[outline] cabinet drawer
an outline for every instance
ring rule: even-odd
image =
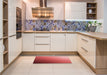
[[[48,37],[36,37],[35,40],[35,44],[50,44],[50,38]]]
[[[80,45],[81,45],[87,49],[90,50],[88,49],[93,48],[95,47],[95,43],[96,40],[92,38],[85,36],[80,35],[79,37],[79,41]],[[94,47],[93,47],[93,46],[94,46]]]
[[[87,46],[89,42],[90,42],[88,38],[89,37],[81,36],[80,34],[79,39],[82,44],[87,44]]]
[[[81,50],[84,55],[87,56],[89,55],[89,51],[84,47],[81,46]]]
[[[37,51],[50,51],[50,45],[40,44],[42,45],[39,44],[37,45],[35,45],[36,52]]]
[[[35,36],[38,37],[50,37],[50,33],[36,33]]]

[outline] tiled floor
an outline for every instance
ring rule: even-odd
[[[79,58],[81,57],[75,56],[67,56],[71,59],[72,63],[73,64],[33,64],[33,63],[35,56],[20,56],[18,60],[16,60],[16,62],[9,67],[3,74],[4,75],[95,75],[93,71]]]

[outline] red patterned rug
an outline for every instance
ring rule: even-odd
[[[42,63],[72,63],[69,58],[70,57],[62,56],[36,56],[36,57],[33,63],[35,64]]]

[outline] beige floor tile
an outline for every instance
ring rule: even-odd
[[[17,60],[2,74],[5,75],[95,75],[93,71],[82,61],[80,57],[76,56],[68,56],[72,62],[72,64],[33,64],[33,62],[35,58],[35,56],[21,56],[17,59],[19,60]]]
[[[31,75],[54,75],[54,73],[50,72],[39,72],[35,73],[32,72],[28,74]]]
[[[52,72],[52,64],[33,64],[31,68],[30,72]]]

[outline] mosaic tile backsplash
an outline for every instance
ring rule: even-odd
[[[88,21],[71,21],[57,20],[26,20],[25,30],[29,30],[38,31],[48,31],[55,30],[59,30],[66,31],[64,30],[69,31],[86,31],[86,26],[88,23]]]

